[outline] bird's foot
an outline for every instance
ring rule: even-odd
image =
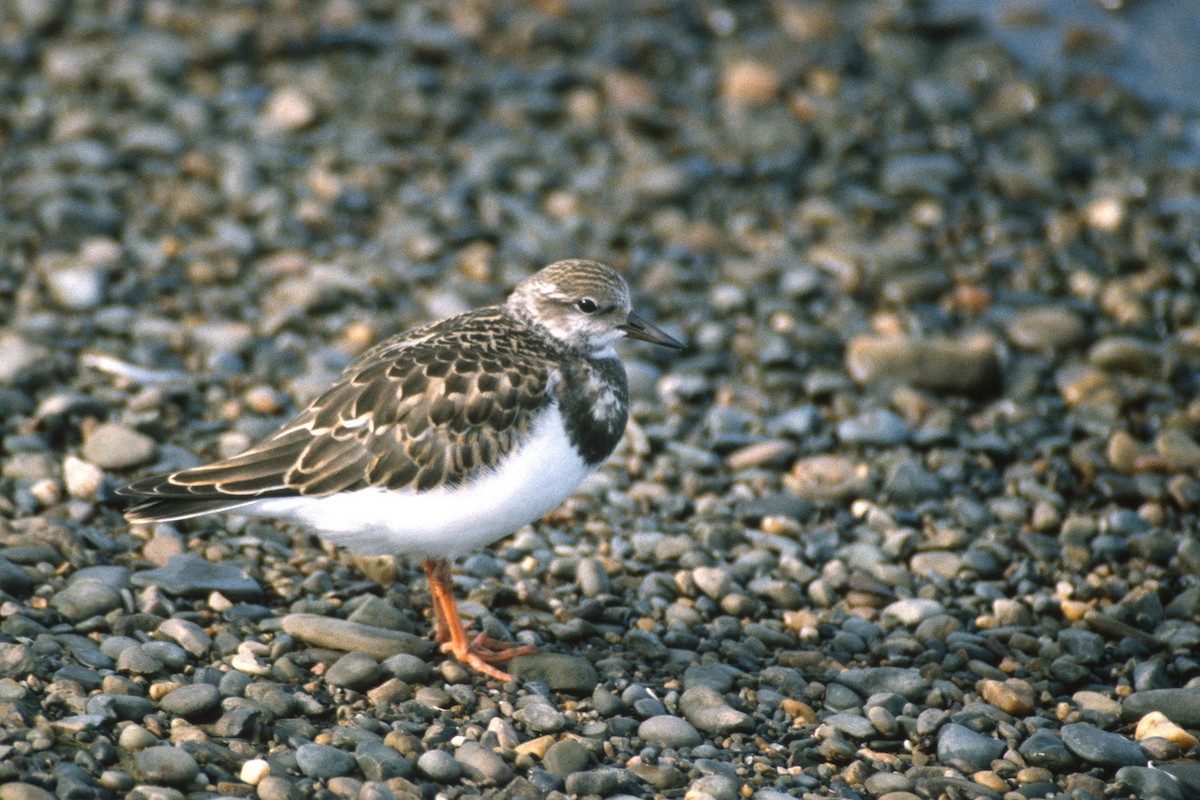
[[[481,632],[461,646],[457,646],[453,640],[442,642],[440,648],[443,653],[453,654],[459,661],[484,674],[505,682],[513,680],[512,675],[491,665],[535,652],[535,647],[515,644],[494,639]]]

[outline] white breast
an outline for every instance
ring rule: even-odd
[[[551,406],[536,419],[525,443],[489,473],[464,486],[452,489],[390,491],[380,488],[364,489],[321,498],[275,498],[261,500],[239,509],[238,513],[284,519],[311,527],[327,540],[363,555],[399,555],[453,559],[491,543],[549,512],[564,500],[590,470],[569,441],[556,406]]]

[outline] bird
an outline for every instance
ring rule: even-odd
[[[236,456],[179,471],[139,478],[117,492],[134,500],[124,513],[130,523],[173,522],[222,512],[275,519],[313,529],[324,540],[359,554],[420,558],[429,587],[437,644],[462,663],[491,678],[509,682],[513,677],[495,665],[533,650],[479,634],[469,638],[452,591],[451,573],[454,560],[511,534],[554,509],[615,450],[627,424],[629,405],[626,371],[613,345],[625,337],[679,350],[686,346],[633,311],[628,284],[615,269],[593,260],[571,259],[549,264],[518,284],[505,301],[413,328],[382,341],[353,360],[327,390],[275,432]]]

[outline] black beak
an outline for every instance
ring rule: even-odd
[[[657,327],[644,320],[638,315],[631,311],[628,316],[627,320],[624,324],[617,326],[627,337],[681,350],[686,346]]]

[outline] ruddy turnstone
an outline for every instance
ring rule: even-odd
[[[615,449],[629,417],[626,373],[612,345],[622,336],[680,349],[682,344],[632,312],[627,282],[612,269],[593,260],[564,260],[546,267],[518,285],[506,302],[417,327],[380,343],[357,358],[330,387],[293,420],[244,453],[218,462],[139,480],[119,491],[138,500],[124,514],[131,523],[175,521],[221,512],[276,518],[310,527],[326,540],[361,554],[421,557],[430,588],[437,641],[464,663],[493,678],[509,680],[512,676],[492,665],[531,650],[482,635],[467,637],[451,590],[450,565],[454,559],[512,533],[556,507]]]

